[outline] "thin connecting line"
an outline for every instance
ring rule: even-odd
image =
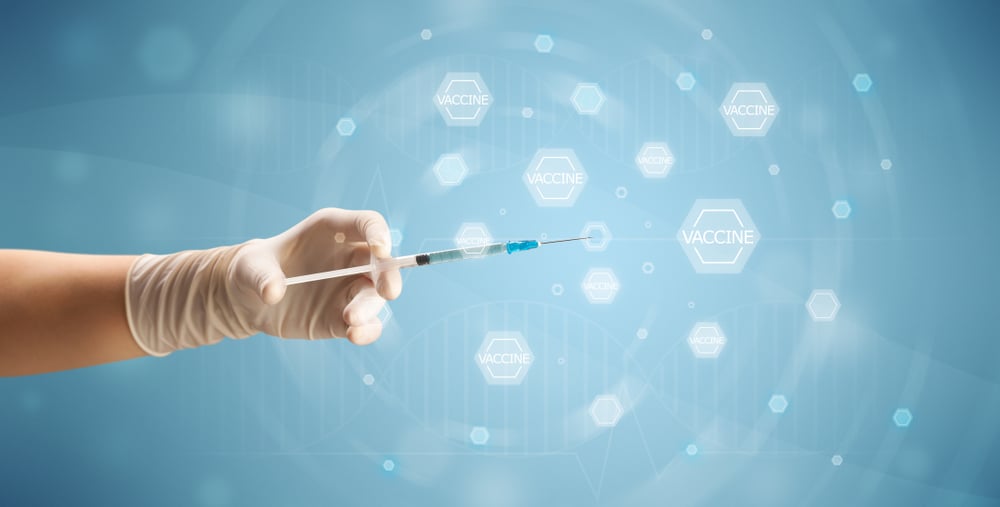
[[[586,237],[582,237],[562,239],[557,240],[541,241],[538,243],[543,245],[556,243],[576,241],[583,240],[588,240],[592,237],[588,236]]]

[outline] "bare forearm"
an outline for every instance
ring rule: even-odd
[[[25,375],[81,367],[133,358],[145,355],[133,340],[127,324],[124,295],[126,275],[134,257],[84,255],[18,250],[0,250],[0,369],[0,376]]]

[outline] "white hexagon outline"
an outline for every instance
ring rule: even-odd
[[[584,247],[587,251],[605,251],[612,237],[610,230],[605,222],[592,221],[586,223],[580,234],[581,237],[589,237],[593,238],[591,231],[598,230],[600,231],[600,240],[596,245],[592,245],[589,239],[582,242]]]
[[[745,213],[748,221],[752,224],[753,220],[740,199],[697,199],[693,205],[691,210],[685,219],[686,223],[690,216],[699,205],[706,206],[710,203],[719,203],[723,202],[732,203],[732,208],[702,208],[697,217],[690,227],[691,231],[695,229],[705,212],[728,212],[734,215],[741,228],[754,231],[756,238],[750,248],[741,245],[731,261],[705,261],[697,246],[684,244],[683,233],[686,230],[683,223],[676,236],[682,245],[682,249],[687,253],[687,248],[691,248],[694,252],[702,266],[732,266],[736,271],[719,271],[706,273],[737,273],[742,271],[742,267],[748,260],[760,240],[760,234],[755,225],[748,229],[739,215],[737,208]],[[740,258],[744,251],[748,252],[744,258]],[[694,259],[688,254],[689,259],[694,265]],[[697,266],[693,266],[697,272],[704,272],[699,270]]]
[[[635,163],[645,178],[665,178],[670,172],[676,161],[673,153],[666,142],[646,142],[641,147],[635,158]],[[662,151],[667,161],[662,172],[649,170],[647,166],[652,164],[642,164],[641,158],[650,156],[647,152],[651,150],[655,150]]]
[[[853,211],[852,207],[849,202],[850,201],[845,200],[836,200],[831,208],[831,211],[836,219],[843,220],[848,219]],[[843,208],[846,207],[846,212],[842,214],[838,212],[838,208]]]
[[[692,354],[697,358],[713,359],[718,358],[728,342],[728,339],[722,329],[718,322],[706,322],[703,321],[695,323],[688,335],[687,341]],[[722,344],[715,344],[715,349],[711,352],[698,351],[698,346],[693,341],[695,334],[702,329],[712,329],[715,333],[717,338],[721,338]]]
[[[468,175],[469,171],[468,167],[464,159],[460,153],[446,153],[439,156],[432,169],[438,182],[442,186],[446,186],[451,187],[460,185]],[[446,161],[457,161],[461,169],[459,177],[453,182],[444,178],[441,173],[441,168]]]
[[[524,339],[523,334],[518,331],[488,331],[483,342],[473,358],[487,382],[492,385],[517,385],[521,383],[535,360],[534,354]],[[494,344],[499,341],[513,341],[522,355],[526,353],[530,355],[531,359],[527,365],[518,365],[517,369],[513,375],[505,375],[497,376],[489,366],[485,366],[479,359],[479,354],[488,354]]]
[[[907,408],[899,408],[894,411],[892,418],[894,423],[897,427],[903,428],[909,427],[913,420],[913,416],[911,411]],[[900,422],[900,416],[902,416],[905,415],[906,422]]]
[[[486,224],[481,222],[466,222],[461,224],[459,230],[454,239],[457,247],[461,249],[466,256],[481,256],[488,245],[492,242],[493,238]],[[465,237],[469,232],[475,230],[479,230],[482,234],[484,243],[480,246],[462,246],[461,239]]]
[[[493,102],[493,95],[478,72],[449,72],[445,76],[433,98],[433,102],[443,116],[448,116],[444,119],[449,126],[477,126],[481,123]],[[485,106],[477,106],[475,113],[471,116],[455,116],[449,106],[442,105],[438,97],[447,94],[454,83],[470,82],[475,86],[477,93],[481,95],[489,95],[490,103]]]
[[[572,149],[543,149],[538,150],[522,176],[522,180],[539,206],[549,206],[568,207],[573,205],[580,194],[589,181],[589,176]],[[528,178],[530,174],[539,172],[546,160],[566,160],[574,173],[579,173],[583,175],[582,183],[570,185],[568,191],[565,196],[546,197],[538,185],[533,185]]]
[[[551,35],[545,34],[539,34],[535,39],[534,44],[533,42],[535,48],[538,53],[550,53],[554,47],[554,40]],[[547,48],[543,48],[540,44],[542,42],[547,42]]]
[[[871,77],[868,73],[857,73],[852,80],[852,85],[857,92],[862,93],[866,93],[871,90],[871,89],[874,84],[874,82]],[[860,87],[859,85],[859,80],[864,84],[865,82],[868,86]]]
[[[782,394],[775,394],[771,396],[768,402],[768,406],[771,411],[776,414],[785,413],[789,405],[789,403],[786,396]],[[780,409],[775,406],[776,404],[780,405]]]
[[[675,83],[681,91],[688,91],[692,90],[697,83],[696,79],[691,72],[680,72],[675,80]],[[682,78],[690,78],[690,86],[685,87],[681,83]]]
[[[469,437],[470,440],[474,445],[483,446],[487,444],[489,440],[490,436],[489,432],[487,428],[482,426],[474,426],[470,432]],[[477,439],[476,436],[477,434],[483,437],[481,439]]]
[[[814,289],[811,293],[805,305],[813,321],[818,322],[830,322],[834,321],[841,307],[838,297],[833,289]],[[818,297],[824,297],[830,299],[834,303],[832,312],[828,315],[818,315],[814,306]]]
[[[624,413],[624,409],[616,395],[612,394],[597,395],[590,405],[589,412],[591,417],[595,425],[599,427],[615,427]],[[614,406],[614,416],[612,421],[602,421],[598,416],[597,411],[598,405],[610,403]]]
[[[726,121],[733,135],[740,136],[763,136],[767,134],[773,122],[781,111],[780,107],[774,99],[766,83],[760,82],[738,82],[733,84],[719,108],[720,113]],[[736,98],[743,93],[758,93],[767,105],[774,104],[775,112],[773,116],[765,115],[759,126],[741,126],[741,122],[737,121],[735,117],[725,113],[724,108],[727,102],[731,105],[735,103]]]
[[[581,288],[588,302],[592,304],[611,304],[615,299],[620,289],[620,282],[617,277],[612,268],[590,268],[581,283]],[[610,278],[609,282],[611,286],[608,296],[600,298],[594,296],[592,291],[587,289],[588,284],[594,283],[592,278],[598,275],[608,275]]]
[[[336,129],[339,135],[343,137],[348,137],[353,135],[357,128],[357,126],[353,119],[349,117],[343,117],[338,120],[336,125]],[[349,125],[350,127],[348,131],[341,127],[344,125]]]
[[[606,96],[598,83],[578,83],[575,88],[571,97],[571,101],[578,114],[585,115],[598,115],[606,100]],[[598,98],[598,101],[595,107],[591,110],[584,110],[578,102],[578,96],[585,89],[591,89],[595,91]]]

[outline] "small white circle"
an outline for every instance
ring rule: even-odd
[[[714,35],[711,29],[705,28],[707,29],[703,29],[701,33],[701,37],[705,40],[710,40],[712,39]]]
[[[342,232],[337,232],[334,236],[335,242],[338,243],[343,243],[346,239],[346,235]]]
[[[552,285],[551,290],[552,294],[556,296],[561,296],[564,292],[564,288],[562,284],[556,283]]]
[[[636,333],[637,338],[641,340],[644,340],[648,338],[648,330],[645,328],[639,328]]]
[[[686,448],[686,452],[689,456],[693,456],[697,454],[699,449],[698,448],[695,444],[689,444]]]
[[[499,211],[499,215],[503,216],[506,215],[507,211],[505,208],[500,208]]]
[[[530,107],[523,107],[521,113],[523,118],[528,119],[533,117],[534,113],[533,109]]]
[[[394,461],[390,459],[386,459],[383,463],[382,465],[384,470],[388,472],[394,471],[395,465]]]
[[[616,197],[620,199],[625,199],[623,198],[627,197],[628,191],[626,187],[621,186],[616,189],[615,193]]]
[[[363,383],[368,386],[370,386],[374,384],[375,380],[373,375],[371,374],[365,374],[362,378]]]
[[[423,29],[420,34],[421,39],[426,41],[431,39],[433,34],[432,34],[431,30],[427,29]]]
[[[843,459],[841,455],[837,454],[834,454],[831,459],[831,463],[835,466],[839,466],[843,463]]]
[[[654,264],[651,262],[646,261],[642,265],[642,272],[646,274],[651,274],[654,272],[655,268]]]
[[[880,162],[880,166],[882,169],[887,171],[891,169],[893,165],[892,160],[887,158],[888,159],[884,159]]]

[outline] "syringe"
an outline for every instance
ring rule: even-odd
[[[286,285],[292,285],[328,279],[370,273],[376,273],[389,270],[437,264],[468,259],[480,258],[505,253],[510,254],[537,248],[541,245],[590,239],[590,237],[572,238],[546,241],[528,240],[500,242],[484,245],[480,252],[478,247],[459,248],[384,259],[378,259],[373,256],[371,264],[290,277],[286,278]]]

